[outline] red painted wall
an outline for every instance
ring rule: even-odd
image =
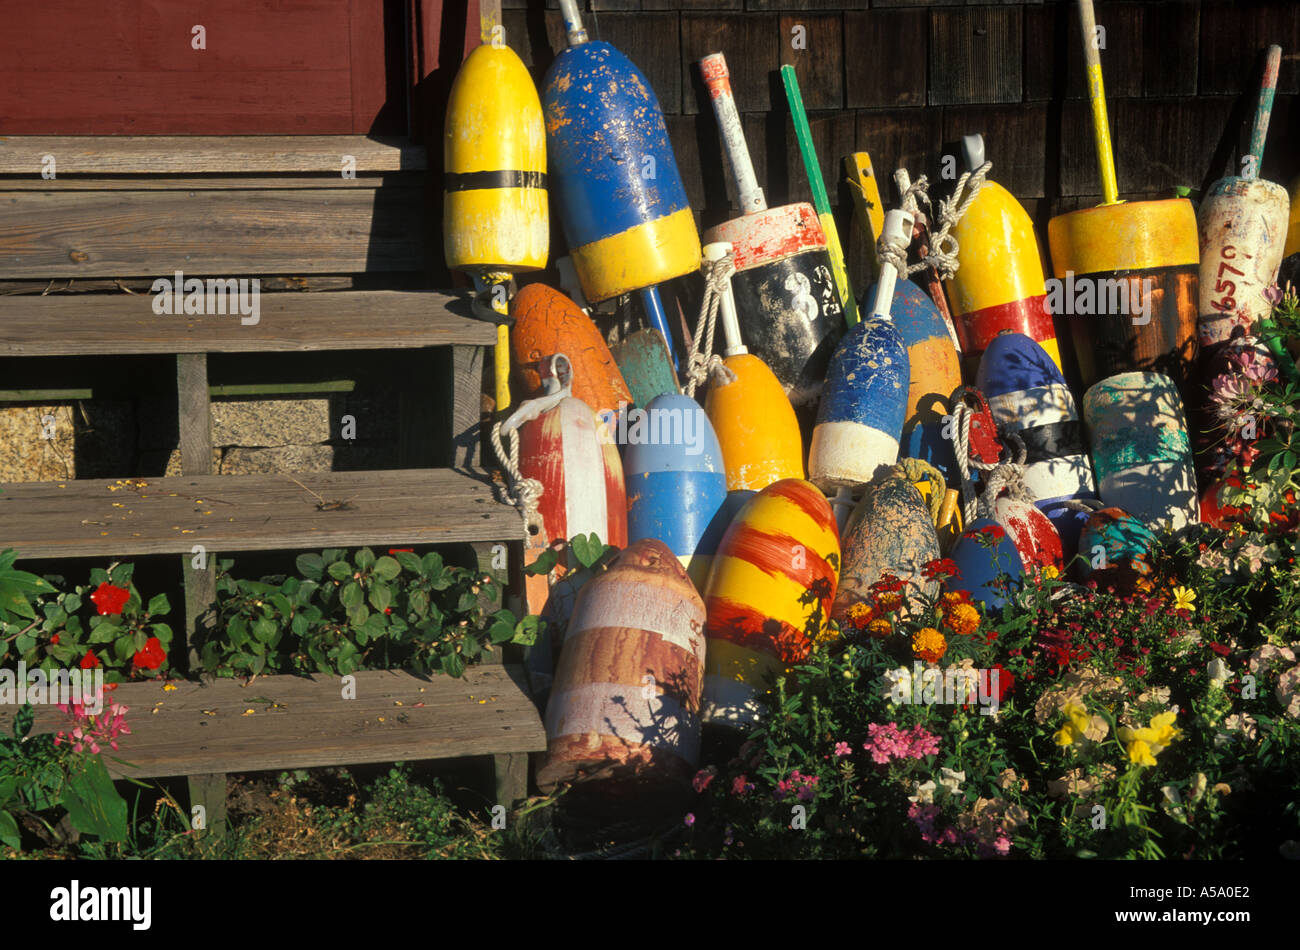
[[[0,0],[0,134],[406,134],[409,79],[405,0],[123,0]],[[206,49],[194,49],[193,26],[204,26]],[[427,8],[434,5],[439,20],[442,3],[419,0]]]

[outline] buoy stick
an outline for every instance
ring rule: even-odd
[[[806,112],[802,100],[794,67],[787,65],[780,68],[796,136],[812,193],[814,205],[825,233],[835,282],[844,310],[847,325],[851,327],[859,321],[856,303],[848,277],[844,257],[817,157]]]
[[[640,289],[639,293],[644,308],[650,323],[653,328],[660,332],[663,337],[675,370],[679,370],[679,365],[672,346],[672,338],[667,319],[657,287],[653,286]]]
[[[560,8],[564,23],[569,46],[577,46],[587,42],[588,38],[586,31],[581,19],[576,0],[560,0]]]
[[[872,317],[888,321],[892,319],[890,314],[898,273],[897,266],[887,258],[882,261],[872,308]],[[893,209],[886,215],[882,238],[885,242],[905,252],[910,242],[914,223],[914,215],[899,209]]]
[[[1261,83],[1260,97],[1254,119],[1248,153],[1242,177],[1253,180],[1258,177],[1268,129],[1280,65],[1282,50],[1279,45],[1272,45],[1268,48],[1265,67]]]
[[[729,278],[719,298],[719,317],[722,326],[726,348],[722,356],[729,357],[748,353],[747,347],[743,344],[740,333],[738,317],[730,284]],[[733,245],[725,242],[716,242],[704,245],[703,256],[706,261],[715,262],[721,260],[733,250]]]
[[[497,29],[502,26],[502,0],[479,0],[480,38],[482,44],[498,46],[502,45],[503,33]]]
[[[883,229],[884,213],[878,182],[868,152],[858,152],[845,157],[844,162],[850,190],[852,195],[859,224],[866,236],[870,250],[867,256],[873,277],[879,274],[879,263],[875,254],[876,243]]]
[[[725,150],[734,174],[739,204],[743,214],[765,211],[768,206],[762,189],[758,183],[749,153],[729,80],[729,73],[723,53],[712,53],[700,59],[700,70],[709,91]]]
[[[511,403],[509,386],[510,364],[508,325],[506,322],[497,322],[497,340],[494,350],[494,368],[496,409],[501,410],[509,409]],[[475,272],[472,276],[476,292],[486,296],[487,305],[504,319],[508,319],[509,300],[508,287],[512,275],[505,272]]]
[[[1119,203],[1117,182],[1106,105],[1095,16],[1092,0],[1078,0],[1078,7],[1092,116],[1095,142],[1103,194],[1102,205],[1111,205]]]

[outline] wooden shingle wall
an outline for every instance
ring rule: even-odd
[[[955,152],[962,134],[983,132],[994,178],[1024,202],[1044,235],[1050,215],[1095,203],[1098,184],[1074,3],[1055,0],[998,3],[955,0],[582,0],[588,34],[616,45],[647,75],[661,102],[691,203],[706,228],[736,213],[713,116],[695,64],[707,52],[725,52],[759,181],[773,205],[810,198],[777,71],[788,62],[796,67],[827,183],[855,273],[861,277],[863,247],[852,221],[848,191],[841,186],[843,155],[868,150],[882,181],[899,165],[937,180],[943,152]],[[1262,176],[1288,185],[1300,170],[1300,4],[1291,0],[1096,0],[1097,21],[1106,30],[1103,63],[1121,194],[1129,198],[1162,196],[1178,185],[1201,189],[1236,166],[1246,117],[1253,109],[1263,47],[1275,41],[1285,50]],[[507,41],[531,67],[539,84],[565,37],[555,0],[504,0]]]

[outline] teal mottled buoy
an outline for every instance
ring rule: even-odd
[[[1198,519],[1198,505],[1192,455],[1183,403],[1173,380],[1164,374],[1146,372],[1127,372],[1109,377],[1093,385],[1084,396],[1083,413],[1090,437],[1098,493],[1105,505],[1119,507],[1153,528],[1166,523],[1177,531]]]

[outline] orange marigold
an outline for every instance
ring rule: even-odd
[[[949,609],[958,604],[968,602],[969,593],[965,591],[948,591],[941,594],[941,604],[944,610]]]
[[[970,603],[960,603],[945,611],[945,620],[951,630],[956,634],[964,636],[973,633],[979,626],[981,619],[979,611]]]
[[[853,628],[859,631],[867,627],[874,617],[874,610],[870,605],[863,602],[858,602],[849,607],[846,613],[846,619]]]
[[[868,623],[866,628],[869,635],[880,638],[888,637],[893,631],[892,623],[887,619],[883,618],[877,618],[872,620]]]
[[[912,643],[912,651],[915,656],[926,662],[938,662],[946,652],[947,641],[937,629],[930,627],[924,627],[913,636]]]

